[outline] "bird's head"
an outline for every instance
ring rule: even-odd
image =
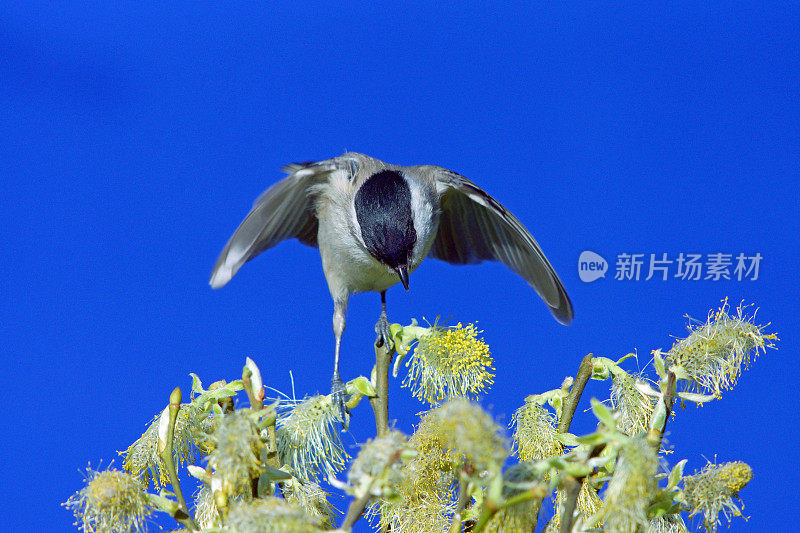
[[[414,248],[417,241],[417,232],[414,226],[414,221],[409,184],[400,172],[392,170],[382,170],[368,177],[356,193],[354,200],[355,211],[364,244],[370,254],[390,270],[394,271],[407,291],[409,287],[409,271],[414,253]]]

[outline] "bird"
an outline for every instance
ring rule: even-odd
[[[381,298],[381,312],[376,325],[376,346],[391,342],[386,307],[386,290],[399,283],[409,291],[409,277],[427,256],[459,266],[497,260],[523,278],[539,295],[558,322],[568,325],[574,316],[572,303],[560,279],[533,236],[518,219],[494,198],[466,177],[445,168],[433,165],[402,166],[390,164],[364,154],[349,152],[340,156],[317,162],[292,163],[282,168],[289,175],[271,186],[257,198],[252,208],[227,242],[214,266],[209,283],[215,289],[226,285],[244,264],[284,240],[293,239],[319,249],[324,273],[333,302],[334,364],[331,386],[332,398],[339,407],[344,428],[348,421],[345,403],[346,389],[339,373],[341,345],[350,295],[365,292],[378,292]]]

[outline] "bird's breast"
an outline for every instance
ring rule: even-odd
[[[398,276],[370,255],[363,245],[359,243],[345,217],[335,215],[329,218],[323,215],[320,219],[318,234],[318,243],[324,272],[331,294],[334,298],[347,296],[347,294],[372,291],[381,292],[400,282]],[[340,213],[342,211],[330,211],[325,214]]]

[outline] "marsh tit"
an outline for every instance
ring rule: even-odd
[[[333,323],[335,346],[332,391],[346,425],[345,388],[338,371],[341,341],[350,294],[369,291],[380,292],[382,309],[376,328],[378,345],[389,342],[389,324],[386,313],[386,290],[399,282],[408,290],[409,276],[427,256],[455,264],[473,264],[488,260],[500,261],[527,281],[536,291],[560,323],[569,324],[573,316],[572,304],[558,276],[533,237],[520,221],[491,196],[465,177],[444,168],[432,165],[404,166],[392,165],[360,153],[348,153],[325,161],[286,165],[284,169],[289,175],[263,193],[225,246],[214,267],[210,280],[212,288],[224,287],[244,263],[286,239],[297,238],[301,243],[319,248],[324,272],[334,304]]]

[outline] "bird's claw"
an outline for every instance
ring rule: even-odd
[[[338,407],[341,419],[343,430],[347,430],[349,426],[350,413],[346,403],[347,389],[337,372],[333,377],[331,381],[331,394],[333,402]]]
[[[386,314],[382,312],[375,326],[376,336],[375,344],[378,348],[391,344],[391,337],[390,324]]]

